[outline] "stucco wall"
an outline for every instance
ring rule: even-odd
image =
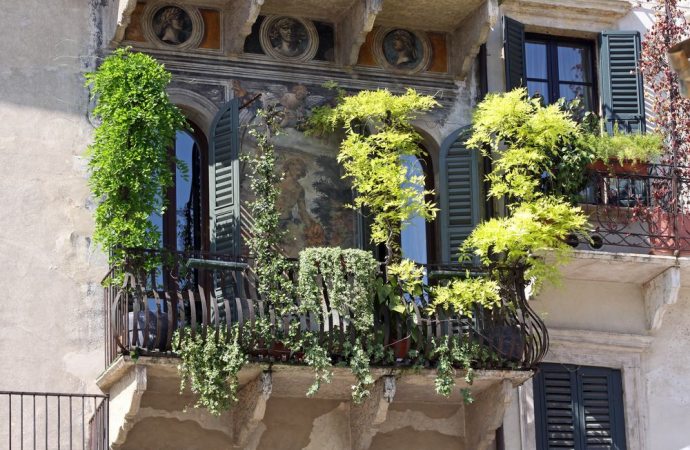
[[[670,307],[665,315],[662,328],[653,334],[653,342],[643,362],[645,375],[645,389],[649,404],[648,449],[669,450],[690,449],[690,354],[687,349],[690,338],[690,288],[682,288],[676,304]]]
[[[91,8],[84,0],[29,0],[21,2],[0,2],[0,60],[0,190],[0,289],[2,296],[0,338],[0,390],[97,391],[93,380],[103,367],[103,323],[101,290],[98,283],[107,270],[103,256],[91,243],[93,202],[89,198],[83,153],[91,135],[92,128],[87,118],[88,99],[82,73],[94,66],[94,49],[99,44]]]

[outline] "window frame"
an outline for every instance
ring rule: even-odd
[[[593,112],[599,112],[600,102],[599,96],[598,81],[599,70],[597,65],[596,50],[595,42],[593,40],[535,33],[525,33],[524,37],[525,47],[525,88],[529,81],[545,83],[548,85],[550,104],[554,104],[561,97],[560,92],[560,87],[561,81],[559,77],[558,54],[558,49],[559,45],[567,46],[568,44],[586,47],[589,51],[591,83],[568,81],[563,81],[563,83],[585,86],[591,85],[592,89],[592,103],[590,109]],[[526,48],[528,43],[538,43],[546,45],[546,59],[547,79],[541,79],[528,76],[527,55],[527,50]]]
[[[210,247],[209,218],[209,176],[208,165],[209,151],[208,140],[199,127],[188,119],[191,128],[186,130],[179,130],[190,135],[199,149],[200,157],[200,175],[199,180],[200,184],[200,249],[192,251],[204,253],[209,251]],[[162,218],[162,248],[175,252],[183,250],[177,249],[177,217],[175,209],[176,203],[176,182],[167,189],[165,199],[167,206]],[[175,149],[175,141],[168,150],[171,160],[171,168],[175,182],[177,170],[174,160],[176,156]],[[190,178],[192,169],[190,168]]]

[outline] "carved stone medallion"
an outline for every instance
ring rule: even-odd
[[[149,41],[158,44],[159,47],[182,49],[192,48],[198,46],[203,36],[203,20],[197,9],[188,9],[177,4],[153,3],[146,9],[144,20],[145,25],[144,31]]]
[[[415,31],[397,28],[381,28],[376,31],[373,48],[375,57],[381,66],[389,69],[413,73],[418,72],[427,68],[431,60],[431,45],[427,36],[423,33]]]
[[[318,49],[318,34],[315,27],[312,22],[291,17],[281,16],[267,16],[261,25],[260,34],[260,41],[263,51],[274,58],[286,61],[307,61],[313,59]]]

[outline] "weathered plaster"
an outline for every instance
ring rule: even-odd
[[[680,269],[677,267],[672,267],[643,285],[643,289],[647,319],[647,325],[650,330],[658,330],[662,324],[663,317],[669,307],[677,302],[680,289]]]

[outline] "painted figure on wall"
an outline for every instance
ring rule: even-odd
[[[418,41],[413,33],[406,30],[399,29],[389,32],[383,42],[385,58],[391,65],[402,68],[407,68],[416,66],[419,61],[420,50]]]
[[[334,135],[324,139],[305,136],[302,130],[304,122],[312,108],[328,103],[330,92],[320,87],[307,87],[301,84],[289,86],[236,81],[232,82],[235,96],[244,99],[254,98],[260,92],[262,97],[251,105],[257,108],[273,108],[280,114],[282,131],[273,139],[278,157],[276,170],[284,175],[280,184],[281,192],[278,202],[281,228],[287,232],[281,247],[287,257],[297,257],[301,249],[308,246],[334,246],[355,247],[356,212],[344,206],[352,202],[351,187],[342,177],[342,169],[336,160],[340,138]],[[256,124],[262,119],[248,107],[240,112],[240,122],[246,128]],[[241,195],[243,204],[253,198],[245,175],[246,167],[241,163]],[[243,133],[241,152],[256,152],[256,141],[247,133]],[[247,213],[247,209],[243,207],[243,225],[248,231],[252,220]]]
[[[191,20],[187,13],[181,8],[174,6],[161,8],[154,16],[153,21],[153,26],[156,34],[161,41],[171,45],[178,45],[187,41],[191,35],[192,29],[192,25]]]
[[[296,57],[304,53],[309,43],[307,31],[303,24],[294,18],[285,17],[275,22],[269,31],[269,37],[274,50],[284,56],[289,57]]]

